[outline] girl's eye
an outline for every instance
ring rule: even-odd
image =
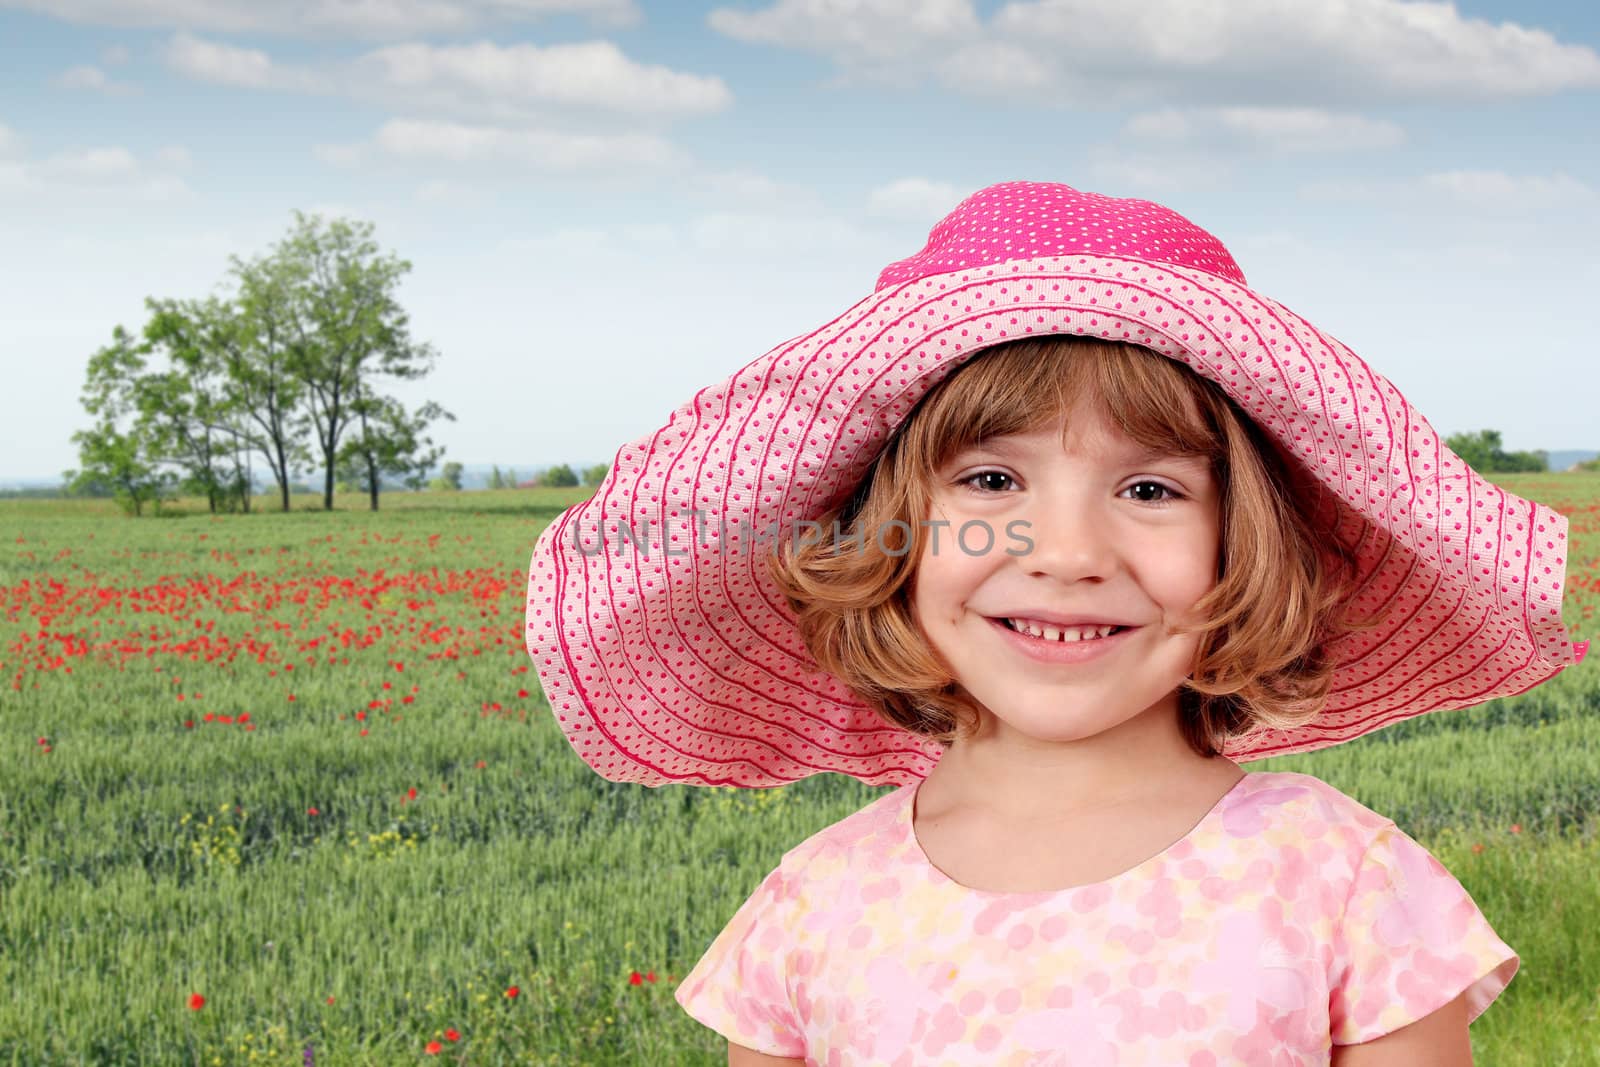
[[[1140,481],[1130,486],[1125,491],[1131,493],[1135,500],[1147,503],[1165,503],[1178,498],[1179,494],[1163,483],[1151,481]]]
[[[968,486],[980,492],[1003,492],[1007,483],[1013,482],[1011,476],[1003,472],[990,470],[979,472],[962,479],[960,484]]]

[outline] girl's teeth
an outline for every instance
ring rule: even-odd
[[[1115,627],[1107,626],[1060,629],[1038,625],[1020,620],[1012,619],[1008,621],[1015,630],[1028,635],[1050,641],[1072,642],[1098,639],[1109,635]]]

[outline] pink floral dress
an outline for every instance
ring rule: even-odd
[[[1366,1042],[1413,1023],[1465,993],[1471,1019],[1485,1011],[1520,964],[1454,876],[1395,825],[1316,777],[1290,772],[1249,772],[1175,845],[1107,881],[1059,891],[1003,894],[962,887],[930,864],[911,829],[915,784],[887,793],[789,851],[732,918],[675,993],[688,1014],[737,1044],[814,1065],[1010,1065],[1092,1067],[1283,1067],[1330,1063],[1332,1045]]]

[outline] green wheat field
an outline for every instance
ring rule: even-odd
[[[376,515],[351,496],[335,510],[211,517],[192,501],[185,514],[129,521],[105,501],[0,501],[0,1064],[713,1064],[725,1062],[725,1041],[681,1013],[672,991],[740,903],[792,845],[884,792],[832,774],[770,792],[616,785],[588,771],[557,731],[521,643],[524,573],[537,533],[582,489],[389,495]],[[1521,697],[1414,721],[1327,752],[1250,765],[1314,773],[1395,820],[1447,864],[1523,961],[1521,973],[1471,1031],[1479,1065],[1600,1065],[1600,664],[1594,659]],[[1503,475],[1502,485],[1566,512],[1573,527],[1566,620],[1577,636],[1594,636],[1600,595],[1600,475]]]

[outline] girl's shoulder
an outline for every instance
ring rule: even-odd
[[[905,785],[883,793],[858,810],[816,832],[786,852],[779,867],[795,871],[814,870],[818,861],[829,857],[852,856],[870,861],[872,857],[896,847],[901,826],[903,805],[909,805],[914,785]]]
[[[1250,771],[1222,809],[1221,830],[1226,839],[1254,839],[1261,847],[1296,846],[1315,839],[1342,846],[1356,857],[1386,833],[1397,831],[1392,819],[1375,811],[1329,783],[1310,774],[1281,771]]]

